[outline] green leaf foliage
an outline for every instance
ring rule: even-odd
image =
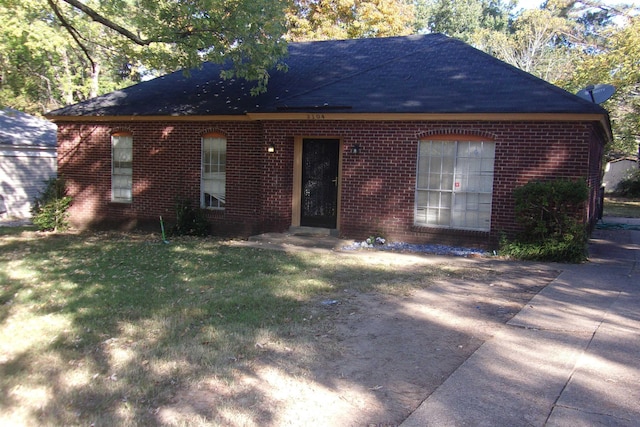
[[[63,231],[69,228],[68,217],[68,209],[72,202],[72,198],[67,195],[66,185],[63,178],[51,178],[45,182],[45,188],[35,200],[31,211],[32,215],[32,221],[40,231]]]
[[[612,84],[616,89],[616,94],[604,105],[610,112],[613,125],[614,139],[607,148],[609,158],[615,158],[637,154],[640,141],[640,15],[624,19],[621,26],[611,26],[602,32],[602,41],[597,50],[584,52],[576,66],[575,72],[567,83],[569,87],[577,89],[584,87],[590,84],[601,83]]]
[[[205,236],[209,234],[209,225],[204,214],[202,209],[198,208],[194,208],[188,200],[178,200],[175,205],[176,209],[176,223],[172,230],[172,234],[178,236]]]
[[[60,9],[67,16],[81,11],[85,18],[97,21],[110,36],[117,40],[136,46],[129,53],[149,69],[163,70],[190,69],[198,67],[205,61],[229,65],[224,77],[238,77],[257,82],[257,90],[265,90],[269,77],[268,70],[274,68],[286,52],[286,43],[283,37],[286,31],[285,9],[289,3],[285,0],[200,0],[184,1],[162,0],[116,0],[85,2],[74,0],[63,0],[66,7]]]
[[[416,0],[416,21],[415,26],[418,31],[424,31],[432,33],[442,33],[469,42],[477,32],[483,30],[502,31],[506,30],[509,22],[509,16],[516,3],[512,1],[508,2],[489,0]]]
[[[136,83],[148,75],[154,76],[181,69],[188,70],[199,67],[205,60],[226,65],[223,77],[237,77],[256,82],[253,93],[265,90],[269,75],[268,70],[281,65],[279,61],[286,53],[286,0],[205,0],[183,1],[161,0],[86,0],[0,0],[0,105],[11,107],[33,114],[40,114]]]
[[[588,197],[588,187],[584,181],[572,181],[560,179],[551,181],[532,181],[514,190],[516,220],[522,225],[522,231],[516,239],[511,242],[504,240],[501,246],[501,252],[522,259],[530,259],[575,262],[579,262],[585,259],[587,239],[586,228],[581,219],[577,216]]]
[[[618,185],[616,189],[617,192],[620,196],[634,198],[640,197],[640,170],[636,170],[627,178],[621,181]]]
[[[288,39],[295,41],[362,38],[407,35],[412,33],[414,21],[414,7],[408,0],[329,0],[325,1],[309,0],[294,0],[287,13],[288,25]]]

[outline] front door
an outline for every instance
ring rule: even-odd
[[[302,184],[300,225],[313,227],[336,228],[337,218],[339,147],[339,140],[333,139],[304,139],[302,150]]]

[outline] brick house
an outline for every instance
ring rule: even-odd
[[[454,39],[433,35],[301,43],[290,44],[286,71],[272,71],[267,93],[251,97],[249,82],[219,79],[220,67],[209,63],[187,75],[180,71],[51,112],[48,117],[58,125],[58,172],[66,178],[74,202],[71,211],[72,223],[79,227],[104,226],[130,227],[175,217],[175,200],[188,200],[204,208],[214,234],[243,236],[307,226],[328,229],[341,236],[360,239],[376,233],[396,241],[495,246],[501,233],[516,233],[512,189],[531,180],[561,177],[586,181],[591,189],[590,199],[580,214],[588,224],[595,222],[603,146],[612,135],[607,111]]]

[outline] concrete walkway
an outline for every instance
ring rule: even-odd
[[[613,426],[640,426],[640,230],[594,230],[590,246],[590,262],[582,265],[562,265],[563,272],[534,298],[493,338],[485,343],[450,376],[401,426]]]

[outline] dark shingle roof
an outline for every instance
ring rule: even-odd
[[[221,80],[220,66],[206,62],[202,68],[191,72],[189,77],[177,72],[51,112],[48,116],[88,116],[233,115],[252,113],[327,111],[351,113],[585,113],[607,114],[604,109],[507,64],[460,41],[438,34],[415,36],[298,43],[290,44],[287,58],[288,72],[272,71],[267,93],[257,96],[250,96],[251,83],[240,80]]]

